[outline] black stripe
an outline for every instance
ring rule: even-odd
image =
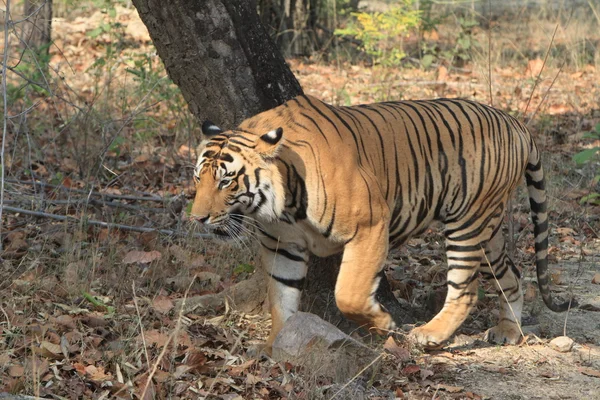
[[[305,282],[305,278],[297,279],[289,279],[276,276],[272,274],[269,274],[270,277],[278,282],[290,287],[294,288],[300,291],[303,289]]]
[[[306,260],[301,256],[292,253],[284,249],[273,249],[269,247],[262,243],[261,244],[262,246],[268,250],[274,253],[279,254],[287,258],[292,261],[299,262],[306,262]]]

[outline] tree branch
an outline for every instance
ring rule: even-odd
[[[121,200],[142,201],[152,201],[163,202],[168,200],[164,198],[159,196],[145,196],[141,197],[139,196],[123,195],[104,193],[96,192],[92,191],[91,193],[88,191],[77,189],[69,188],[62,185],[56,185],[48,183],[32,181],[22,181],[9,179],[5,182],[16,184],[19,184],[46,187],[60,189],[67,192],[75,193],[93,196],[110,198],[115,199]]]
[[[94,226],[98,226],[110,229],[114,229],[137,232],[156,232],[165,235],[171,236],[175,235],[180,236],[189,236],[210,239],[218,239],[215,235],[207,233],[190,233],[173,230],[144,227],[140,227],[121,224],[110,223],[94,220],[83,220],[75,217],[28,210],[9,206],[4,206],[1,208],[5,211],[13,213],[18,213],[37,217],[46,218],[62,221],[68,221],[80,223],[83,223]]]

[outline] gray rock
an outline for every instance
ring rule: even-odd
[[[290,362],[297,365],[301,365],[318,376],[326,376],[340,382],[352,377],[372,362],[379,354],[364,344],[349,336],[331,324],[311,313],[297,312],[287,320],[282,329],[276,337],[272,347],[272,358],[277,361]]]

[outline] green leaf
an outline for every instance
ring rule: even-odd
[[[599,205],[600,203],[600,193],[593,193],[582,197],[580,200],[580,204],[590,203],[592,204]]]
[[[432,65],[435,59],[435,57],[434,56],[430,54],[427,54],[423,56],[421,60],[421,63],[424,68],[427,68]]]
[[[240,264],[234,268],[233,273],[237,275],[237,274],[244,273],[250,273],[254,272],[254,266],[250,265],[250,264],[249,264],[244,263]]]
[[[106,310],[109,314],[113,314],[115,312],[115,308],[113,306],[109,306],[105,304],[101,301],[89,293],[87,292],[82,292],[83,297],[93,305],[96,307],[105,308]]]
[[[193,201],[191,201],[187,203],[185,210],[186,215],[189,216],[191,213],[193,205]]]
[[[582,138],[587,139],[600,139],[600,131],[591,131],[589,132],[585,132],[582,137]]]
[[[104,31],[103,27],[98,27],[94,29],[88,32],[87,31],[87,36],[92,37],[90,38],[95,38],[102,34]]]
[[[573,160],[576,164],[580,165],[584,164],[588,162],[600,151],[600,147],[595,147],[581,151],[573,156]]]
[[[478,289],[478,300],[482,300],[485,299],[486,295],[486,293],[484,289],[480,287]]]

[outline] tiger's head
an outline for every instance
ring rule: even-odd
[[[227,232],[229,226],[244,215],[257,219],[269,221],[278,218],[284,208],[284,199],[282,178],[275,161],[283,140],[283,128],[278,128],[262,134],[256,134],[238,130],[224,131],[207,120],[202,126],[203,140],[197,149],[198,158],[194,173],[196,193],[191,212],[191,218],[200,222],[213,229]]]

